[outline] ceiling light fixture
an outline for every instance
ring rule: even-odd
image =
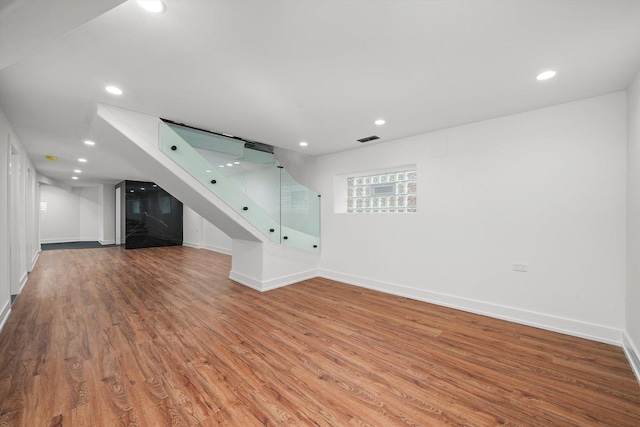
[[[79,158],[78,161],[84,163],[88,162],[87,161],[87,159],[83,158]]]
[[[308,143],[304,141],[303,141],[298,144],[302,147],[304,147],[308,146]]]
[[[227,163],[226,166],[231,167],[234,165],[231,163]]]
[[[235,165],[239,165],[241,163],[239,161],[235,161],[234,163]]]
[[[123,91],[119,88],[115,86],[106,86],[105,89],[108,93],[110,93],[114,95],[122,95],[123,93]]]
[[[90,140],[85,140],[84,142],[86,145],[93,146],[95,145],[95,142]]]
[[[76,169],[75,168],[74,173],[81,173],[82,171],[78,169]]]
[[[556,75],[556,71],[552,70],[547,70],[537,75],[536,79],[541,81],[543,80],[547,80],[555,76]]]
[[[160,0],[137,0],[138,5],[149,12],[154,13],[161,13],[165,11],[165,7],[164,3]]]
[[[383,119],[379,119],[374,121],[375,125],[383,125],[387,122]]]
[[[208,173],[211,173],[211,170],[207,170],[204,172]]]
[[[77,176],[73,176],[72,179],[74,180],[78,180],[78,177]]]
[[[57,160],[57,156],[51,155],[47,155],[45,156],[47,160],[51,161],[55,161]]]

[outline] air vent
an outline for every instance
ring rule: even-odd
[[[356,141],[363,143],[379,139],[381,139],[377,136],[373,135],[373,136],[366,137],[361,139],[359,139]]]

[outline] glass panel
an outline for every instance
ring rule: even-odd
[[[318,194],[300,184],[280,166],[271,153],[245,148],[243,141],[206,132],[162,123],[160,127],[160,149],[226,203],[269,237],[272,241],[312,251],[319,252],[320,222],[320,198]],[[352,191],[355,196],[357,180],[351,179]],[[369,191],[368,187],[361,187],[360,192]],[[355,199],[351,199],[352,206],[356,205]]]
[[[282,244],[308,250],[319,251],[320,223],[320,198],[319,194],[297,182],[286,170],[280,168],[281,208]]]
[[[223,137],[214,136],[212,146],[224,150],[220,153],[205,149],[207,133],[198,131],[182,132],[185,136],[190,138],[195,135],[194,139],[195,147],[179,135],[175,130],[183,128],[176,126],[171,126],[161,123],[159,131],[159,144],[162,151],[233,209],[239,213],[274,242],[279,242],[280,238],[279,213],[279,203],[275,203],[277,212],[269,212],[248,196],[256,192],[254,170],[265,168],[247,164],[245,168],[240,167],[247,151],[242,143],[242,151],[238,147],[239,141],[230,139],[226,145],[220,141]],[[272,185],[266,184],[262,189],[265,194],[264,199],[279,200],[279,182],[277,181]],[[242,157],[228,157],[238,155]],[[234,164],[237,160],[241,164]],[[274,162],[273,169],[277,168]]]

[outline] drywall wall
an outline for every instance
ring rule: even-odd
[[[99,242],[104,245],[115,244],[115,234],[116,230],[115,225],[115,185],[109,184],[103,184],[98,186],[98,212]]]
[[[640,380],[640,71],[639,71],[628,91],[628,144],[627,161],[628,168],[627,191],[627,249],[626,315],[625,324],[626,328],[625,341],[625,350],[639,380]]]
[[[8,208],[8,201],[9,197],[8,186],[8,176],[10,148],[9,147],[9,135],[13,132],[4,113],[0,109],[0,331],[9,316],[10,310],[11,297],[10,286],[9,263],[10,262],[9,251]]]
[[[302,153],[296,152],[278,147],[274,147],[274,156],[278,161],[296,181],[312,189],[317,192],[313,186],[315,185],[315,158]]]
[[[40,200],[46,204],[46,211],[41,212],[41,243],[49,243],[83,241],[100,241],[99,217],[100,207],[99,187],[86,187],[80,188],[74,187],[71,191],[50,185],[42,185]]]
[[[10,312],[11,294],[18,294],[27,281],[28,271],[32,268],[39,252],[37,199],[38,201],[38,189],[35,170],[6,116],[0,108],[0,330],[8,318]],[[14,212],[10,216],[10,209]]]
[[[619,93],[463,126],[325,156],[317,158],[317,185],[322,195],[322,247],[321,276],[428,301],[609,342],[621,343],[624,324],[626,135],[626,92]],[[418,173],[418,214],[352,214],[335,212],[336,201],[347,196],[344,187],[345,174],[391,168],[415,163]],[[513,263],[527,264],[529,272],[515,272]]]
[[[76,195],[79,202],[79,241],[96,241],[100,240],[100,233],[99,216],[100,206],[99,187],[91,187],[75,188],[71,191]]]
[[[232,243],[232,239],[225,234],[223,232],[187,206],[183,206],[183,245],[198,248],[202,248],[226,254],[231,254]]]

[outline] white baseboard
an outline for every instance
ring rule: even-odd
[[[108,240],[98,240],[98,242],[102,245],[115,245],[115,239],[112,239]]]
[[[19,284],[19,289],[18,293],[21,293],[28,279],[28,272],[25,272],[21,278]]]
[[[197,249],[201,249],[203,248],[202,245],[196,243],[185,241],[183,239],[182,245],[188,247],[194,248]]]
[[[639,384],[640,384],[640,352],[626,332],[623,335],[623,349],[628,360]]]
[[[217,246],[205,244],[201,247],[204,249],[220,253],[228,255],[232,255],[232,251],[231,248],[225,248]]]
[[[357,286],[439,305],[526,325],[619,346],[622,345],[622,330],[594,324],[559,317],[486,302],[423,290],[377,280],[320,269],[318,276]]]
[[[229,279],[253,289],[260,292],[263,292],[262,286],[262,282],[254,278],[250,277],[238,272],[231,270],[229,274]]]
[[[0,332],[2,331],[8,319],[11,312],[11,301],[9,298],[9,301],[4,306],[0,315]]]
[[[232,251],[231,248],[226,248],[213,245],[210,245],[206,244],[202,245],[197,243],[185,241],[183,241],[182,245],[185,246],[197,249],[203,249],[227,255],[232,255]]]
[[[41,251],[41,249],[39,249],[34,256],[32,260],[29,268],[29,272],[33,271],[33,270],[38,259]]]
[[[229,275],[230,279],[260,292],[264,292],[289,285],[306,280],[311,279],[318,276],[317,271],[313,270],[308,271],[285,276],[265,281],[261,281],[232,270]]]

